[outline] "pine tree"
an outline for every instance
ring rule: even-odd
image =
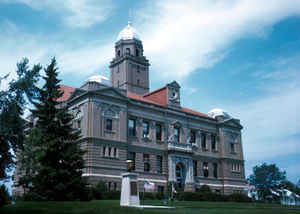
[[[56,100],[62,96],[62,93],[59,89],[59,81],[55,58],[53,58],[50,65],[44,70],[46,75],[42,78],[46,81],[44,85],[40,90],[40,95],[38,102],[34,102],[35,109],[31,111],[33,115],[37,120],[35,128],[39,130],[40,136],[37,140],[29,136],[33,139],[37,164],[35,164],[35,170],[33,179],[31,192],[39,195],[42,199],[59,201],[81,199],[86,195],[86,183],[82,176],[82,170],[84,166],[83,153],[80,147],[80,131],[76,130],[72,128],[72,121],[73,117],[68,111],[68,105],[63,106]],[[34,134],[34,131],[29,134]]]
[[[27,103],[26,99],[31,100],[35,98],[37,94],[37,90],[35,85],[39,80],[39,72],[41,68],[41,65],[36,65],[31,69],[29,69],[28,64],[29,63],[28,59],[24,58],[20,63],[17,63],[17,71],[16,71],[18,78],[15,80],[10,81],[8,89],[0,91],[0,180],[8,178],[7,172],[12,169],[15,163],[15,155],[19,149],[22,149],[25,135],[24,134],[24,130],[26,125],[26,121],[22,117]],[[5,80],[8,76],[7,74],[5,77],[0,77],[0,83]]]

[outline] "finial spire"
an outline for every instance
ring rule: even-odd
[[[128,26],[131,26],[131,21],[128,21]]]

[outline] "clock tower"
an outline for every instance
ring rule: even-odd
[[[128,25],[120,32],[116,43],[115,44],[115,56],[110,63],[110,78],[113,86],[119,88],[124,89],[130,92],[137,94],[144,94],[149,92],[149,62],[143,54],[143,46],[139,36],[136,30],[131,26],[130,22],[128,22]]]

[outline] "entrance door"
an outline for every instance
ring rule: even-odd
[[[178,188],[183,189],[184,187],[184,165],[182,163],[178,163],[176,166],[176,179],[178,187]]]

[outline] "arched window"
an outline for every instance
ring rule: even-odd
[[[126,55],[130,55],[130,48],[126,48]]]
[[[117,52],[118,57],[122,56],[121,55],[121,51],[119,49]]]

